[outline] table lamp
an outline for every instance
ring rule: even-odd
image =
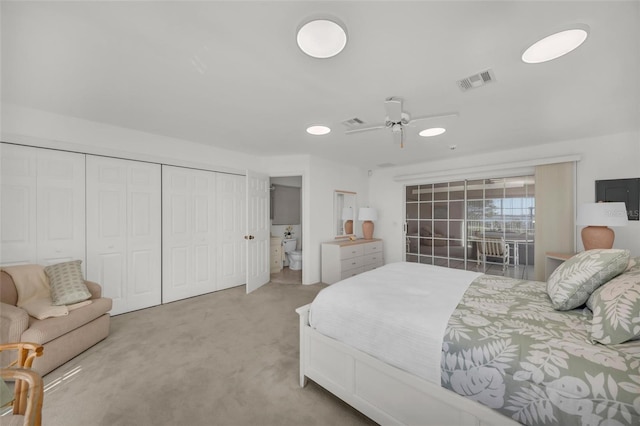
[[[365,208],[359,208],[359,215],[358,219],[363,221],[362,227],[363,233],[363,239],[369,240],[373,238],[373,234],[374,226],[373,221],[377,220],[377,213],[376,209],[367,207]]]
[[[598,249],[612,249],[615,236],[614,231],[608,226],[626,226],[628,221],[626,207],[624,202],[600,202],[598,203],[584,203],[578,209],[576,225],[585,225],[581,232],[583,244],[585,250]]]
[[[351,207],[344,207],[342,211],[342,219],[344,222],[344,226],[343,224],[345,236],[346,235],[354,234],[353,233],[353,221],[354,215]]]

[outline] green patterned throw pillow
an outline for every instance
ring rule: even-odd
[[[634,269],[640,269],[640,257],[633,257],[635,258],[630,258],[626,271],[628,271]]]
[[[606,344],[619,344],[640,337],[640,268],[633,268],[616,277],[596,290],[589,298],[587,305],[593,312],[592,324],[590,333],[591,341]]]
[[[75,260],[45,267],[44,270],[49,279],[51,297],[53,305],[67,305],[77,303],[89,299],[91,294],[86,287],[81,269],[81,260]]]
[[[613,249],[595,249],[579,253],[561,264],[551,275],[547,283],[547,291],[553,306],[557,310],[571,310],[584,304],[592,293],[599,287],[624,271],[628,266],[630,254],[629,250]]]

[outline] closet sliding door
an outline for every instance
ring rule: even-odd
[[[216,236],[215,213],[216,191],[216,173],[207,171],[168,166],[162,166],[162,205],[163,219],[162,230],[163,240],[162,301],[165,303],[216,291]]]
[[[67,152],[6,144],[1,144],[1,166],[2,196],[0,213],[2,230],[2,236],[0,256],[3,265],[35,263],[45,265],[78,259],[85,261],[85,155]]]
[[[134,161],[87,155],[87,279],[100,283],[103,289],[103,295],[113,299],[112,315],[114,315],[161,304],[161,174],[160,165]]]

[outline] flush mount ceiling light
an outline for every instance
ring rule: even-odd
[[[329,127],[320,125],[313,125],[315,126],[311,126],[306,129],[307,133],[308,133],[312,135],[324,135],[330,133],[331,129]]]
[[[586,39],[589,33],[588,25],[578,24],[569,29],[564,30],[550,35],[536,42],[526,49],[522,55],[522,60],[526,63],[540,63],[550,61],[559,57],[563,56],[579,47]]]
[[[299,28],[297,34],[297,44],[303,52],[312,57],[319,58],[329,58],[334,56],[341,52],[346,45],[347,37],[345,27],[335,19],[322,18],[308,21]]]
[[[446,128],[435,127],[437,128],[430,128],[423,130],[418,134],[423,137],[428,137],[437,136],[442,134],[446,132]]]

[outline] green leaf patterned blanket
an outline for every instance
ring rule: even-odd
[[[591,310],[579,309],[562,312],[554,310],[543,282],[526,281],[496,276],[482,275],[471,284],[450,319],[444,339],[441,363],[441,382],[443,387],[484,404],[521,423],[529,425],[587,425],[592,426],[640,425],[640,340],[614,345],[591,344],[588,331],[591,323]]]

